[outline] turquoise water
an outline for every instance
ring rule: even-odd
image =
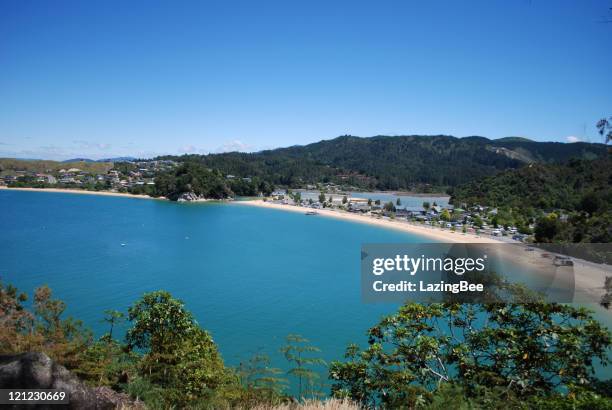
[[[322,356],[327,360],[341,359],[347,344],[353,342],[364,343],[366,330],[378,322],[381,316],[394,312],[398,306],[386,304],[362,304],[360,287],[360,248],[362,243],[429,243],[430,239],[364,224],[235,204],[206,203],[196,204],[180,204],[163,201],[72,194],[0,191],[0,278],[30,293],[37,286],[47,283],[68,306],[68,314],[81,319],[100,336],[107,330],[101,320],[104,309],[125,310],[146,291],[164,289],[183,300],[202,326],[211,332],[227,363],[234,365],[260,351],[269,353],[278,367],[285,365],[277,351],[288,333],[300,333],[322,349]],[[611,317],[598,309],[597,317],[608,325]]]
[[[0,191],[0,275],[3,280],[29,292],[41,284],[48,284],[59,298],[67,302],[69,314],[81,319],[100,336],[107,329],[101,321],[104,309],[124,310],[145,292],[164,288],[184,301],[202,326],[211,331],[226,361],[234,364],[262,348],[271,354],[276,352],[288,333],[300,333],[323,350],[323,356],[328,360],[341,358],[347,343],[365,341],[365,331],[385,314],[396,310],[393,305],[366,305],[361,303],[359,268],[361,242],[420,242],[419,237],[366,225],[234,204],[180,204],[161,201],[70,194]]]

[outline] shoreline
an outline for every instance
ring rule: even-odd
[[[440,230],[436,228],[428,228],[403,222],[375,218],[367,216],[334,210],[322,209],[316,209],[317,215],[353,222],[372,225],[384,228],[399,230],[410,234],[422,236],[437,240],[443,243],[503,244],[514,247],[526,247],[522,244],[502,241],[493,238]],[[606,277],[611,273],[609,265],[602,265],[576,258],[572,258],[575,263],[573,270],[573,274],[576,290],[574,303],[596,303],[604,293],[604,284]],[[498,254],[506,260],[514,260],[535,267],[543,261],[542,256],[548,252],[539,249],[532,252],[524,252],[518,253],[509,251],[506,247],[501,247]],[[304,214],[309,208],[265,202],[261,200],[235,202],[239,204],[289,212],[298,212]],[[612,311],[608,311],[611,315]]]
[[[383,219],[336,210],[324,209],[317,209],[317,215],[357,223],[366,224],[400,231],[410,234],[429,238],[444,243],[506,244],[510,243],[489,237],[477,236],[473,234],[455,232],[429,227],[416,225],[396,220]],[[575,295],[580,299],[584,298],[583,303],[593,303],[594,298],[600,299],[604,292],[603,285],[606,278],[612,271],[608,265],[601,265],[579,259],[573,258],[575,262],[574,271],[574,277],[577,289],[582,289]],[[49,188],[11,188],[4,186],[0,186],[0,190],[12,191],[59,193],[104,196],[167,201],[164,197],[157,198],[145,195],[136,195],[132,194],[106,191],[91,191],[71,189]],[[261,200],[246,200],[244,201],[232,201],[236,204],[304,214],[309,208],[265,202]],[[517,254],[504,252],[506,257],[516,258]],[[544,251],[540,251],[530,253],[541,255]],[[527,255],[521,255],[523,260],[529,259]],[[521,245],[512,243],[511,245],[519,246]]]
[[[122,197],[139,199],[158,200],[166,200],[162,197],[157,198],[146,195],[137,195],[128,193],[124,193],[107,191],[92,191],[75,189],[59,188],[38,188],[18,187],[14,187],[0,186],[0,190],[13,191],[36,192],[64,193],[69,194],[73,194],[94,195],[103,196]]]
[[[466,243],[507,243],[492,238],[477,236],[473,234],[446,231],[442,231],[436,228],[414,225],[404,222],[376,218],[352,213],[326,209],[316,209],[318,215],[355,222],[368,224],[386,228],[390,228],[412,234],[426,236],[443,242]],[[265,202],[261,200],[252,200],[248,201],[237,201],[234,203],[293,212],[298,212],[304,214],[309,208]]]

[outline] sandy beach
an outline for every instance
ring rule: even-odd
[[[0,186],[1,190],[27,191],[34,192],[47,192],[56,193],[79,194],[90,195],[107,196],[122,197],[140,199],[161,200],[166,199],[162,197],[156,198],[146,195],[137,195],[126,193],[113,192],[105,191],[92,191],[73,189],[42,188],[11,188],[4,186]]]
[[[364,223],[386,228],[394,229],[417,235],[421,235],[445,243],[469,243],[492,244],[503,244],[507,246],[497,247],[498,255],[504,258],[527,264],[534,268],[534,272],[545,265],[550,265],[552,261],[544,256],[547,252],[536,248],[531,252],[525,252],[526,247],[518,243],[509,243],[489,237],[484,237],[424,226],[420,226],[396,220],[384,219],[341,211],[325,209],[317,209],[318,216],[330,217],[360,223]],[[586,303],[597,303],[605,292],[603,287],[606,277],[612,275],[612,268],[608,265],[598,264],[574,258],[573,277],[575,283],[575,302]],[[238,204],[305,214],[308,208],[273,203],[260,200],[235,202]]]
[[[401,221],[379,218],[337,210],[321,209],[316,209],[318,215],[351,221],[354,222],[370,224],[382,227],[400,230],[408,233],[426,236],[442,242],[453,243],[504,243],[489,237],[484,237],[466,233],[446,231],[437,228],[425,226],[420,226]],[[248,205],[293,212],[298,212],[303,214],[309,209],[307,208],[268,202],[261,200],[253,200],[249,201],[239,201],[235,203],[239,204]]]

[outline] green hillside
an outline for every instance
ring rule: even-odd
[[[337,138],[302,146],[296,146],[252,153],[232,153],[201,155],[188,155],[180,157],[161,157],[182,161],[197,161],[210,168],[219,169],[222,173],[240,176],[257,176],[274,184],[295,187],[308,183],[327,182],[343,183],[363,188],[387,190],[406,189],[425,189],[429,187],[451,187],[484,177],[493,175],[502,170],[518,168],[528,163],[540,162],[547,163],[566,161],[572,158],[594,159],[607,153],[604,144],[537,142],[521,138],[510,138],[495,140],[479,137],[456,138],[449,136],[380,136],[369,138],[342,136]]]
[[[518,169],[510,170],[456,187],[450,191],[452,203],[469,206],[477,204],[498,207],[516,219],[524,218],[529,219],[539,218],[536,231],[536,238],[546,241],[593,242],[612,242],[612,215],[610,207],[612,200],[612,159],[607,155],[594,160],[575,159],[563,164],[530,164]]]
[[[0,175],[14,174],[20,171],[42,173],[53,173],[63,169],[77,168],[90,173],[99,173],[104,174],[114,167],[112,162],[87,162],[83,161],[75,162],[61,162],[45,160],[26,160],[7,158],[0,158]]]

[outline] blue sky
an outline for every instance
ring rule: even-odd
[[[202,153],[232,150],[253,150],[313,142],[346,134],[363,136],[413,134],[483,135],[488,137],[523,136],[537,140],[572,141],[579,138],[600,141],[593,124],[600,118],[612,114],[612,23],[600,22],[612,18],[612,1],[516,0],[450,1],[192,1],[60,1],[0,0],[0,156],[61,159],[77,156],[100,158],[122,155],[145,156],[191,152]]]

